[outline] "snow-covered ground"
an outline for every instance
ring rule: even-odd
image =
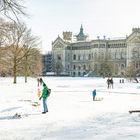
[[[18,78],[17,84],[12,84],[13,78],[0,78],[0,140],[140,140],[140,113],[133,113],[131,114],[127,111],[135,109],[140,109],[140,83],[129,83],[125,79],[125,83],[120,83],[118,78],[114,79],[114,89],[107,89],[106,79],[100,78],[90,78],[86,77],[82,78],[68,77],[43,77],[43,79],[46,83],[53,91],[48,99],[48,104],[49,112],[46,114],[41,114],[42,111],[42,102],[38,100],[37,93],[37,80],[32,78],[28,78],[28,83],[24,83],[24,78]],[[93,88],[97,90],[97,98],[103,97],[103,101],[92,101],[92,92]],[[32,106],[32,102],[38,101],[41,105],[36,107]],[[16,113],[22,116],[21,118],[15,116]]]

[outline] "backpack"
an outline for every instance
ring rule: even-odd
[[[47,97],[49,97],[51,93],[51,89],[48,88],[47,93],[46,92]]]

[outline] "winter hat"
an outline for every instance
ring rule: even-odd
[[[43,83],[43,87],[47,86],[45,85],[47,84]]]

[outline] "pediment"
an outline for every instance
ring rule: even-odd
[[[66,44],[59,36],[58,37],[52,44],[52,48],[55,49],[61,49],[65,48]]]
[[[64,48],[64,44],[60,43],[62,42],[58,42],[54,44],[56,45],[53,46],[53,48],[58,49],[63,49]]]
[[[135,33],[131,34],[131,37],[130,35],[127,41],[131,43],[140,43],[140,33],[136,32],[138,33]]]

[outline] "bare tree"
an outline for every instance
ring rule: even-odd
[[[32,36],[31,31],[32,30],[28,30],[26,33],[26,35],[24,37],[24,47],[23,52],[24,56],[23,61],[23,73],[25,77],[25,82],[27,82],[27,76],[33,76],[37,75],[41,73],[42,65],[40,50],[39,51],[38,47],[40,43],[39,42],[39,38],[34,36]]]
[[[1,15],[2,15],[10,19],[15,21],[19,21],[20,15],[24,15],[28,16],[27,15],[25,12],[25,6],[24,8],[23,3],[24,1],[22,0],[0,0],[0,11]]]
[[[29,60],[28,58],[29,66],[28,64],[29,68],[29,75],[31,76],[35,76],[35,77],[41,74],[42,74],[42,56],[39,49],[35,48],[32,48],[31,53],[29,53],[33,55],[30,55]]]
[[[130,82],[134,79],[136,78],[136,74],[137,72],[135,68],[134,62],[132,62],[126,67],[125,74],[126,78],[128,78]]]
[[[107,76],[112,75],[114,70],[113,64],[110,57],[110,60],[107,54],[105,57],[106,58],[102,58],[101,54],[100,53],[97,59],[97,62],[95,72],[99,75],[104,77]]]
[[[5,43],[2,43],[0,42],[4,46],[0,48],[0,62],[1,74],[4,70],[4,72],[13,76],[14,78],[14,83],[16,83],[16,79],[18,75],[23,76],[24,74],[25,78],[25,82],[27,82],[27,76],[31,76],[40,74],[41,73],[42,65],[40,50],[38,48],[39,44],[39,38],[35,36],[32,35],[31,30],[27,29],[26,25],[23,23],[7,22],[0,22],[0,33],[2,33],[2,34],[1,38],[3,38],[4,42]]]
[[[4,48],[3,48],[5,40],[4,37],[3,29],[1,25],[3,24],[4,20],[2,19],[0,19],[0,74],[2,74],[4,70],[3,64],[4,60],[3,61],[4,57]]]
[[[14,83],[16,83],[17,72],[18,72],[21,61],[24,57],[23,51],[24,47],[24,36],[27,30],[27,28],[25,24],[23,23],[16,24],[14,23],[8,22],[4,24],[3,28],[4,28],[6,32],[5,39],[6,37],[5,45],[7,49],[6,55],[8,60],[7,62],[9,63],[9,70],[11,67],[13,71]]]

